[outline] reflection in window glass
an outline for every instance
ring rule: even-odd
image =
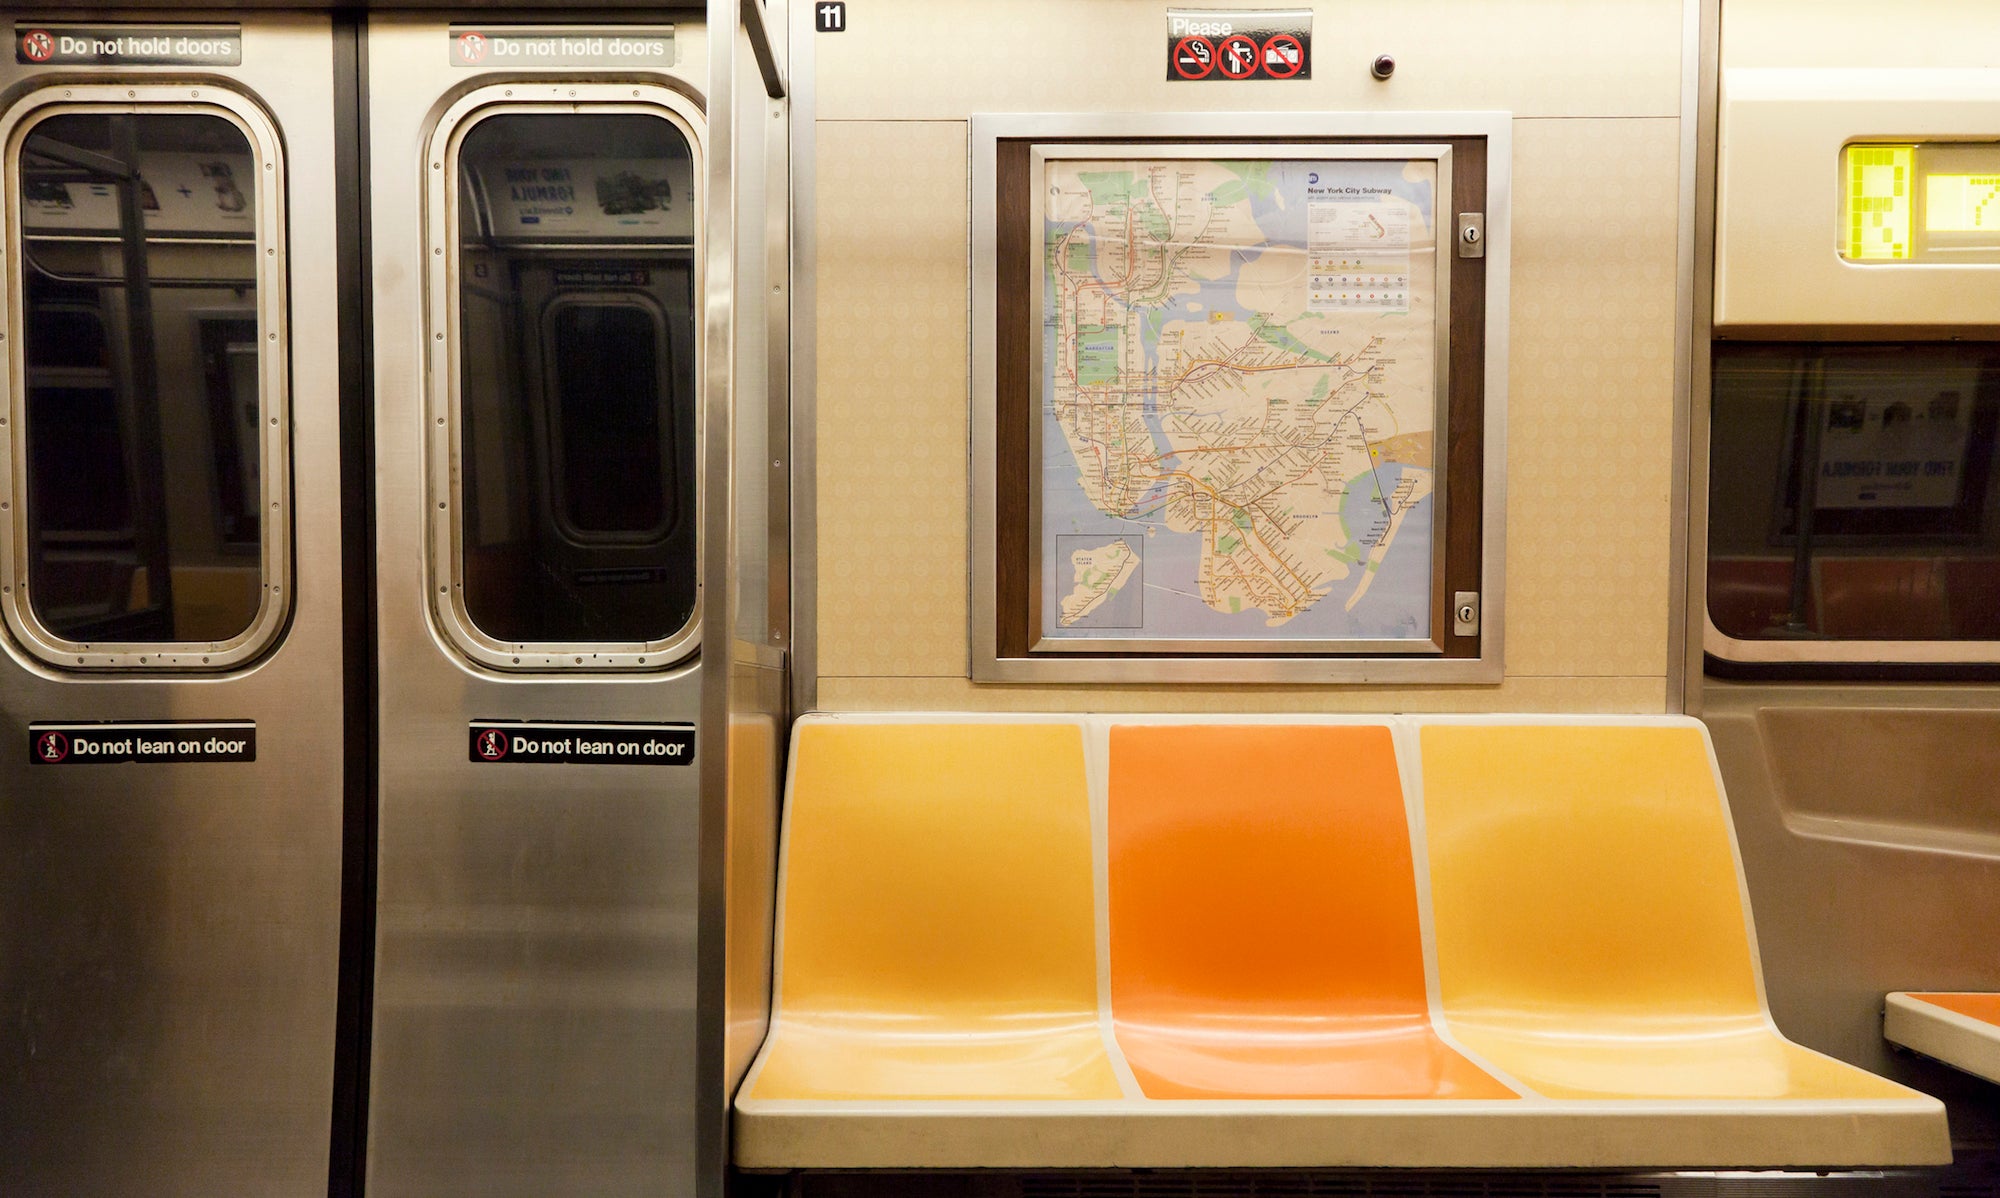
[[[258,551],[257,270],[254,154],[244,133],[226,118],[196,114],[62,114],[35,123],[19,146],[30,606],[38,622],[56,636],[78,643],[198,643],[230,640],[249,629],[261,605],[263,582]],[[214,370],[210,351],[217,326],[232,328],[241,368],[228,378]]]
[[[657,538],[669,516],[673,493],[665,471],[669,460],[661,441],[659,351],[665,341],[665,321],[637,303],[577,303],[564,303],[555,309],[546,352],[554,365],[550,378],[561,484],[556,488],[558,509],[567,528],[582,537],[640,534],[643,539]],[[645,480],[652,485],[633,485],[633,480]]]
[[[466,613],[484,634],[506,643],[655,643],[672,637],[689,622],[695,605],[695,379],[692,154],[685,136],[668,120],[637,113],[510,113],[481,119],[458,145],[458,446],[462,486],[461,576]]]
[[[1708,583],[1710,616],[1718,631],[1736,639],[1949,640],[2000,638],[2000,490],[1991,479],[2000,424],[2000,344],[1717,344],[1714,356]]]

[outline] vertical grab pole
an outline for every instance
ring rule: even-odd
[[[706,0],[708,130],[702,335],[701,712],[697,754],[700,785],[697,972],[696,1068],[697,1198],[722,1198],[728,1164],[729,1096],[726,1085],[727,822],[730,781],[729,743],[736,606],[733,406],[734,402],[736,199],[733,164],[736,139],[735,95],[739,10],[737,0]]]
[[[158,386],[151,289],[136,119],[129,114],[111,117],[114,134],[113,152],[124,170],[116,186],[119,201],[127,347],[137,495],[133,511],[138,543],[146,574],[148,607],[159,611],[167,639],[173,639],[175,619],[172,590],[162,419]]]

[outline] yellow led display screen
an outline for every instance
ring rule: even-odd
[[[1930,232],[2000,232],[2000,174],[1928,174],[1924,175],[1925,211],[1924,228]]]
[[[1915,147],[1910,145],[1853,145],[1846,148],[1843,257],[1858,260],[1903,260],[1912,257],[1912,221]]]

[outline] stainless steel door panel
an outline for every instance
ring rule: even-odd
[[[199,71],[210,84],[221,74],[263,106],[283,135],[288,180],[289,302],[293,327],[311,331],[290,346],[295,587],[291,625],[274,651],[244,671],[210,677],[58,674],[31,662],[10,642],[0,657],[0,1194],[321,1194],[326,1191],[333,1072],[342,816],[341,534],[339,530],[333,68],[330,22],[317,17],[246,16],[242,67]],[[30,720],[256,719],[259,758],[252,764],[29,766],[26,751]],[[71,71],[75,81],[187,79],[192,68]],[[8,54],[0,76],[11,103],[37,80]]]
[[[506,79],[545,90],[566,77],[545,71],[504,74],[448,66],[446,22],[381,15],[368,24],[377,412],[381,754],[377,949],[367,1166],[370,1198],[418,1195],[682,1194],[693,1191],[697,768],[626,766],[473,765],[466,758],[471,719],[696,721],[700,668],[596,677],[504,673],[469,666],[439,634],[428,595],[427,518],[433,505],[425,472],[428,339],[424,210],[426,149],[439,116],[466,90]],[[699,26],[677,25],[675,85],[696,93],[705,52]],[[703,735],[697,754],[718,749]]]

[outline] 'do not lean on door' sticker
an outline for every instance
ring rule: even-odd
[[[693,724],[580,723],[498,720],[479,720],[469,724],[468,760],[474,764],[651,765],[692,765],[697,735]]]
[[[195,722],[176,721],[31,723],[28,728],[28,756],[32,765],[247,763],[257,759],[256,724],[251,719]]]

